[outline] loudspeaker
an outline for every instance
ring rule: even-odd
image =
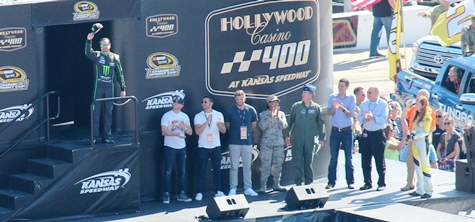
[[[466,159],[462,160],[456,160],[456,170],[455,175],[456,173],[456,179],[455,184],[456,190],[468,192],[474,192],[474,177],[473,168],[471,168],[470,164],[468,164]]]
[[[287,193],[285,200],[287,205],[286,208],[290,210],[301,209],[323,208],[325,204],[329,197],[329,196],[325,189],[323,185],[313,184],[302,186],[295,186],[290,189]]]
[[[250,208],[249,204],[248,204],[247,200],[243,194],[227,196],[213,198],[208,204],[206,210],[207,215],[211,219],[235,219],[244,218]]]
[[[475,130],[473,126],[471,126],[469,127],[464,129],[463,138],[463,147],[460,147],[461,151],[465,150],[466,154],[467,163],[472,166],[475,162]]]

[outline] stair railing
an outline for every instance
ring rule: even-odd
[[[50,142],[50,121],[58,118],[60,114],[60,97],[57,91],[49,91],[31,104],[23,110],[14,118],[0,129],[0,135],[4,131],[14,123],[20,118],[24,116],[30,109],[45,99],[46,99],[46,118],[30,129],[15,141],[5,150],[0,154],[0,159],[24,140],[30,135],[46,123],[47,123],[47,144],[51,143]],[[57,94],[57,113],[54,117],[50,117],[50,95]]]
[[[120,106],[124,105],[133,100],[135,105],[134,113],[135,131],[135,140],[136,144],[139,144],[138,120],[137,116],[138,110],[138,99],[134,96],[126,96],[124,97],[119,97],[101,98],[93,100],[91,104],[90,113],[91,135],[90,133],[91,145],[92,149],[94,146],[94,136],[93,121],[93,117],[94,105],[99,102],[112,101],[127,100],[124,102],[119,104],[115,103],[113,105]]]

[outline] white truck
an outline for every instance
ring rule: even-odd
[[[430,79],[434,80],[438,74],[439,70],[448,59],[454,58],[462,56],[460,41],[452,45],[447,47],[441,46],[434,36],[428,35],[418,40],[412,45],[413,55],[410,64],[409,70],[415,73]]]

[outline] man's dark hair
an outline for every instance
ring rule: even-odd
[[[345,87],[346,85],[348,88],[349,85],[349,80],[347,78],[343,78],[338,81],[341,82],[345,83]]]
[[[203,99],[207,98],[211,104],[212,102],[213,104],[213,99],[212,98],[208,96],[204,96]]]
[[[362,87],[356,87],[353,92],[353,94],[356,94],[365,89]]]

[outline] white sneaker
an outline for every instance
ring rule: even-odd
[[[197,201],[201,201],[203,196],[202,193],[197,193],[195,199]]]
[[[252,188],[248,188],[248,189],[244,191],[245,196],[246,195],[253,196],[258,196],[258,192],[257,194]]]
[[[236,189],[230,189],[229,194],[228,192],[228,196],[235,195],[236,195]]]
[[[221,191],[217,191],[217,194],[216,192],[215,197],[221,197],[226,195]]]

